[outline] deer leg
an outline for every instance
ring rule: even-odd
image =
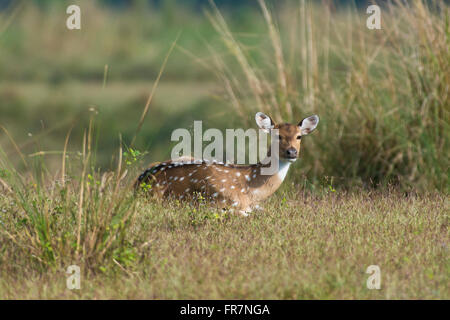
[[[237,209],[231,208],[225,209],[226,208],[222,209],[225,210],[231,213],[236,213],[240,215],[246,217],[250,215],[248,214],[252,211],[251,210],[245,209]]]
[[[249,215],[252,211],[253,210],[249,207],[247,207],[247,208],[239,210],[239,214],[240,214],[245,217],[249,216]]]
[[[242,210],[240,210],[239,213],[241,216],[248,217],[249,215],[246,211]]]
[[[264,209],[265,208],[257,204],[253,207],[254,210],[263,211]]]

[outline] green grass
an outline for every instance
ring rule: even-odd
[[[50,206],[48,220],[49,235],[55,258],[50,261],[44,248],[21,237],[27,230],[32,236],[38,226],[24,220],[21,210],[10,196],[1,196],[0,204],[3,229],[0,233],[2,248],[0,263],[0,297],[8,299],[24,298],[139,299],[444,299],[450,298],[448,248],[449,199],[438,194],[417,196],[388,192],[383,193],[360,191],[349,193],[323,191],[313,193],[301,191],[298,186],[286,184],[284,190],[265,204],[265,210],[247,218],[219,213],[203,208],[193,208],[182,204],[170,203],[159,204],[142,198],[136,200],[131,218],[124,229],[120,248],[116,247],[102,259],[91,260],[85,252],[78,260],[67,252],[59,252],[59,236],[67,232],[74,242],[73,231],[77,229],[76,219],[69,219]],[[65,288],[66,279],[65,268],[71,264],[79,264],[82,270],[81,290],[69,290]],[[366,289],[366,267],[379,264],[382,278],[381,290]],[[82,245],[84,250],[87,235],[82,233]],[[99,221],[99,226],[107,224]]]

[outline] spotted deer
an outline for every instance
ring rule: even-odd
[[[259,209],[258,203],[266,199],[278,189],[284,180],[291,164],[297,160],[300,150],[301,138],[314,130],[318,124],[320,118],[316,115],[305,118],[298,125],[288,123],[276,124],[271,117],[259,111],[255,117],[257,125],[266,132],[277,129],[279,134],[278,138],[279,153],[273,152],[271,161],[279,161],[278,170],[275,174],[269,175],[261,174],[261,169],[267,166],[267,159],[253,165],[236,165],[214,161],[198,160],[191,158],[187,158],[156,163],[139,176],[135,186],[151,185],[151,191],[161,198],[171,197],[181,200],[193,200],[200,197],[209,201],[224,209],[226,208],[235,210],[245,216],[254,209]],[[267,156],[271,155],[270,149]]]

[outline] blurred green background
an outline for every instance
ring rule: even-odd
[[[175,39],[179,36],[176,47],[170,56],[146,118],[135,144],[136,149],[149,152],[146,162],[161,160],[170,157],[170,134],[176,128],[192,128],[193,120],[203,120],[203,128],[216,127],[221,129],[246,126],[253,121],[253,113],[246,114],[246,120],[238,116],[225,97],[222,82],[218,81],[217,74],[208,67],[212,60],[211,48],[226,55],[221,38],[203,12],[211,8],[208,1],[118,1],[59,1],[45,0],[27,1],[1,0],[0,13],[0,124],[6,128],[26,156],[38,151],[62,151],[67,132],[73,126],[68,151],[75,152],[81,148],[83,134],[91,116],[95,114],[97,160],[100,167],[105,170],[113,167],[121,136],[126,146],[133,138],[146,102],[165,57]],[[343,178],[356,178],[368,182],[378,169],[377,182],[381,182],[385,170],[375,164],[369,173],[361,159],[372,165],[370,151],[377,150],[371,145],[354,144],[352,139],[343,141],[341,146],[328,139],[338,150],[316,147],[315,151],[341,155],[339,160],[307,153],[312,144],[320,142],[319,138],[312,137],[306,144],[304,171],[298,173],[313,180],[319,180],[331,175]],[[257,1],[215,1],[235,36],[248,50],[257,62],[259,58],[258,51],[267,34],[267,28]],[[345,22],[348,7],[356,18],[364,21],[366,1],[315,1],[319,15],[326,5],[332,8],[332,15],[341,16]],[[443,189],[448,188],[448,161],[436,152],[432,160],[440,159],[432,178],[430,185]],[[82,12],[81,30],[67,30],[66,25],[66,7],[71,4],[80,5]],[[2,131],[0,144],[11,160],[20,164],[18,156],[8,137]],[[338,54],[327,56],[330,69],[338,74],[347,68],[339,62]],[[47,168],[58,169],[61,163],[60,154],[49,154],[44,156]],[[296,5],[297,1],[268,2],[270,10],[275,14],[289,3]],[[440,150],[448,145],[448,131],[443,141],[438,142]],[[356,167],[341,170],[339,166],[350,163]],[[318,88],[318,95],[327,95],[326,88]],[[296,112],[305,116],[317,110],[309,110]],[[329,124],[337,118],[330,117],[320,125]],[[230,64],[231,70],[239,71],[239,64]],[[411,174],[399,167],[398,174]],[[347,77],[335,78],[336,84]],[[318,22],[316,30],[320,31],[322,23]],[[413,182],[421,177],[415,176],[409,180]],[[378,131],[374,129],[372,135],[375,139]],[[337,134],[329,129],[328,136]],[[321,64],[322,56],[315,62]],[[382,79],[375,71],[375,78]],[[324,135],[324,127],[318,127]],[[430,164],[424,163],[421,170]]]
[[[70,145],[72,150],[80,150],[83,132],[94,107],[97,112],[96,123],[98,130],[98,161],[105,168],[109,168],[112,154],[117,153],[120,132],[126,145],[131,142],[149,94],[170,46],[180,32],[177,45],[201,59],[208,58],[206,43],[214,43],[215,34],[204,15],[201,4],[169,1],[161,3],[146,3],[139,1],[81,1],[40,1],[19,3],[13,1],[2,11],[1,24],[5,29],[0,36],[0,123],[5,126],[26,154],[42,150],[62,150],[65,136],[73,123]],[[205,127],[214,126],[224,127],[233,123],[223,118],[225,114],[224,103],[216,97],[218,84],[214,75],[176,47],[170,57],[152,102],[150,110],[135,145],[138,149],[150,151],[149,161],[166,158],[170,155],[170,134],[174,128],[191,127],[194,119],[203,120]],[[74,3],[80,5],[82,12],[82,29],[73,31],[66,28],[66,6]],[[254,13],[252,8],[242,6],[234,12],[232,20],[244,30],[254,29],[251,17]],[[2,133],[0,141],[11,157],[17,157],[8,139]],[[48,166],[59,165],[59,155],[47,156]],[[105,66],[107,66],[106,84],[104,86]]]

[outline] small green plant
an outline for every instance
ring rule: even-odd
[[[9,176],[9,172],[5,169],[1,169],[0,167],[0,178],[3,178],[4,179],[8,177]]]
[[[281,200],[281,206],[286,208],[290,206],[288,205],[286,197],[284,196]]]
[[[129,166],[135,164],[145,156],[148,152],[142,152],[136,149],[130,147],[125,151],[123,152],[123,156],[126,164]]]
[[[328,189],[329,191],[334,193],[335,191],[336,193],[336,189],[333,187],[333,183],[334,177],[332,177],[331,176],[330,181],[328,185]]]
[[[113,259],[123,267],[127,268],[131,268],[134,264],[136,260],[136,248],[132,247],[131,244],[124,244],[124,248],[116,248],[113,253]]]
[[[229,218],[230,214],[231,213],[227,210],[223,210],[215,212],[214,213],[214,219],[221,222]]]
[[[193,194],[193,198],[197,201],[199,205],[203,205],[206,204],[206,199],[202,193],[200,192],[194,192]]]
[[[89,185],[89,186],[93,184],[100,185],[100,181],[96,180],[95,179],[93,175],[92,174],[88,174],[87,177],[87,185]]]
[[[150,182],[141,182],[139,186],[140,186],[141,191],[146,192],[150,191],[152,188],[152,186]]]

